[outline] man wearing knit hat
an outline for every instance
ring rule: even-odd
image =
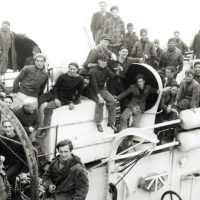
[[[133,116],[133,126],[136,127],[139,125],[140,120],[142,116],[145,111],[146,107],[146,101],[148,96],[153,93],[157,93],[160,91],[156,88],[153,88],[149,85],[145,84],[145,78],[143,74],[137,74],[135,80],[136,84],[130,85],[130,87],[119,95],[118,95],[117,99],[120,100],[132,94],[132,98],[130,100],[121,116],[120,125],[120,130],[127,128],[127,123],[130,117]]]
[[[24,65],[24,66],[29,65],[34,65],[35,64],[34,59],[35,55],[41,53],[41,51],[39,47],[37,46],[33,46],[32,52],[32,56],[31,56],[27,58],[26,59]]]
[[[99,44],[101,36],[103,33],[103,28],[106,20],[111,17],[111,13],[106,11],[106,2],[104,1],[100,1],[99,3],[100,11],[93,14],[91,22],[91,24],[90,28],[92,32],[94,40],[97,46]]]
[[[18,93],[17,97],[19,106],[20,107],[22,106],[22,102],[27,98],[30,97],[34,98],[37,105],[39,95],[42,95],[47,83],[48,79],[48,75],[45,69],[46,56],[45,56],[42,54],[37,54],[34,59],[35,61],[35,65],[25,66],[19,74],[14,81],[13,86],[13,93]]]
[[[122,20],[118,14],[119,12],[119,8],[116,6],[112,6],[110,10],[112,15],[110,18],[105,21],[105,24],[103,32],[104,34],[108,34],[111,38],[111,42],[110,43],[109,48],[113,53],[117,54],[119,46],[123,43],[124,43],[125,39],[125,28],[123,20]]]

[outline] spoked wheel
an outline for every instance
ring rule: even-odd
[[[162,195],[161,200],[166,200],[164,199],[168,200],[169,199],[170,200],[174,200],[178,198],[179,200],[183,200],[176,192],[172,191],[167,191]],[[173,198],[176,197],[175,199]],[[170,199],[169,198],[170,196]]]

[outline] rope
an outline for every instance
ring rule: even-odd
[[[12,154],[13,152],[13,156],[14,155],[22,162],[27,166],[29,165],[17,155],[5,142],[0,138],[0,140],[11,152]]]

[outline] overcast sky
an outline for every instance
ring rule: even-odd
[[[71,61],[77,61],[80,65],[84,62],[89,50],[87,39],[88,35],[92,40],[89,28],[92,14],[100,9],[98,6],[99,0],[16,0],[5,0],[7,1],[0,0],[1,4],[0,21],[7,20],[11,21],[11,29],[17,33],[24,33],[38,44],[43,51],[47,55],[51,65],[58,66],[64,66]],[[132,22],[135,26],[135,30],[138,34],[140,28],[148,28],[150,41],[158,38],[161,40],[161,44],[164,45],[168,38],[172,37],[175,30],[179,30],[181,33],[181,37],[188,45],[199,29],[200,22],[199,11],[200,2],[197,0],[184,1],[180,0],[107,0],[107,10],[113,5],[118,5],[121,17],[125,23]],[[87,35],[84,29],[84,25],[87,30]]]

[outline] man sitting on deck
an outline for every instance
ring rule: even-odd
[[[199,98],[200,100],[199,93],[199,87],[200,87],[199,83],[195,80],[194,79],[194,71],[190,69],[190,70],[185,71],[185,79],[182,81],[176,97],[176,102],[173,104],[175,105],[178,112],[179,112],[186,109],[195,108],[199,107]]]
[[[143,74],[138,74],[135,79],[136,80],[136,84],[130,85],[130,87],[125,91],[118,95],[117,99],[120,100],[130,95],[132,95],[132,96],[129,102],[121,116],[120,123],[120,130],[127,128],[127,124],[130,117],[133,115],[134,119],[133,120],[133,126],[137,126],[142,116],[145,111],[146,107],[146,101],[148,96],[152,93],[157,93],[160,91],[159,90],[150,86],[145,84],[145,78]]]

